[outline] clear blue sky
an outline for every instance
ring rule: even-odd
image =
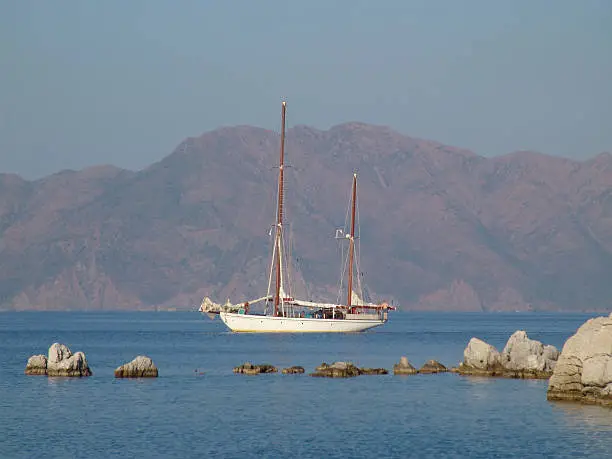
[[[0,170],[34,178],[66,168],[78,169],[93,164],[113,164],[137,170],[169,154],[181,140],[224,125],[247,124],[278,130],[279,100],[287,97],[289,125],[304,124],[325,128],[351,120],[392,126],[402,133],[464,147],[484,155],[496,155],[524,148],[582,159],[612,149],[612,0],[420,1],[399,0],[375,1],[238,1],[124,1],[0,0]]]

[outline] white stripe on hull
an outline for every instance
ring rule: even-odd
[[[291,332],[295,333],[316,332],[360,332],[386,323],[382,320],[370,319],[363,320],[357,319],[330,319],[298,318],[278,317],[220,312],[220,316],[223,322],[234,332],[263,332],[274,333]]]

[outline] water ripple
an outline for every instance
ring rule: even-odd
[[[470,336],[478,336],[501,348],[514,329],[526,329],[531,337],[560,346],[587,317],[583,315],[493,314],[397,314],[387,327],[369,333],[344,335],[238,335],[227,333],[219,321],[212,322],[195,313],[7,313],[0,315],[0,458],[61,457],[302,457],[306,458],[383,457],[608,457],[612,448],[612,410],[599,407],[546,402],[546,382],[462,377],[451,374],[403,377],[373,376],[340,381],[279,374],[248,377],[232,374],[232,367],[248,360],[258,363],[268,362],[278,366],[303,365],[309,370],[323,361],[352,360],[361,365],[390,367],[404,354],[416,366],[433,357],[450,366],[457,363]],[[45,352],[54,340],[86,353],[95,375],[83,379],[27,377],[22,374],[28,356]],[[138,354],[148,354],[160,368],[160,378],[153,380],[114,380],[113,369]]]

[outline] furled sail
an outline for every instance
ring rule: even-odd
[[[199,309],[200,312],[209,313],[219,313],[220,311],[233,312],[237,311],[243,304],[233,304],[227,299],[226,303],[222,305],[218,303],[213,302],[209,297],[205,297],[202,302]]]
[[[357,306],[363,306],[367,304],[363,300],[358,294],[358,293],[353,290],[352,291],[351,301],[352,299],[352,305]]]
[[[199,310],[201,312],[210,313],[208,312],[216,313],[220,312],[221,306],[220,304],[216,303],[213,302],[209,297],[205,297],[202,301]]]

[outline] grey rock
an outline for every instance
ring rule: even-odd
[[[305,370],[303,367],[299,366],[293,366],[291,367],[290,367],[282,369],[282,374],[302,374],[306,371]]]
[[[92,373],[89,367],[84,352],[78,352],[72,355],[68,349],[68,354],[63,355],[69,355],[69,357],[64,357],[58,361],[52,361],[49,358],[47,365],[47,375],[50,376],[77,377],[90,376]]]
[[[113,371],[116,378],[129,378],[152,377],[158,377],[158,369],[150,358],[146,356],[138,356],[130,362],[122,365]]]
[[[234,368],[233,371],[234,373],[250,375],[253,375],[265,373],[277,373],[277,368],[273,366],[268,364],[254,365],[249,362],[247,362],[242,365]]]
[[[546,379],[550,377],[559,352],[552,346],[544,346],[541,342],[529,339],[525,331],[516,331],[509,339],[501,354],[491,345],[477,338],[472,338],[464,351],[464,359],[457,368],[450,370],[463,375],[486,376],[515,378]]]
[[[548,400],[564,400],[612,406],[612,314],[607,317],[599,317],[590,319],[579,328],[576,333],[567,340],[564,345],[549,382],[547,396]]]
[[[435,360],[428,360],[418,371],[418,373],[429,374],[434,374],[444,372],[448,372],[447,368],[439,362]]]
[[[362,375],[386,375],[389,373],[387,369],[383,368],[359,368],[361,376]]]
[[[30,375],[47,375],[47,356],[40,354],[42,355],[37,355],[31,356],[28,360],[25,371],[25,374]]]
[[[328,366],[325,362],[314,370],[316,371],[310,374],[310,375],[314,377],[347,378],[357,376],[361,374],[361,370],[350,362],[336,362]]]
[[[519,330],[514,333],[509,339],[502,353],[501,358],[502,365],[506,370],[530,372],[536,373],[541,372],[551,374],[559,355],[558,350],[553,346],[549,345],[545,346],[539,341],[529,339],[525,331]]]
[[[498,367],[501,365],[501,355],[495,347],[477,338],[472,337],[464,351],[464,359],[463,363],[465,366],[480,370],[485,370],[489,371]]]
[[[54,365],[58,364],[62,361],[71,357],[72,353],[66,345],[58,343],[53,343],[50,347],[48,351],[48,365]]]
[[[415,367],[411,365],[406,356],[402,356],[399,363],[393,366],[393,371],[395,375],[412,375],[418,373]]]
[[[29,358],[26,368],[25,373],[29,375],[41,375],[71,377],[77,377],[90,376],[92,373],[89,367],[84,352],[78,352],[74,355],[67,346],[59,343],[53,343],[48,350],[48,357],[41,355],[35,355]]]

